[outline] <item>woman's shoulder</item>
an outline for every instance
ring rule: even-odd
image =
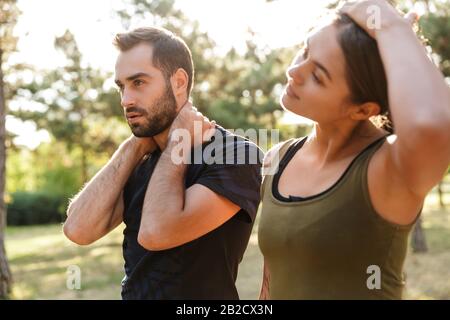
[[[270,171],[278,167],[279,163],[283,156],[289,148],[291,146],[301,139],[296,138],[292,138],[285,141],[279,143],[271,147],[266,153],[264,157],[263,166],[263,175],[270,174]]]

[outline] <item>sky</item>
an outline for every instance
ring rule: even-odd
[[[14,34],[19,37],[18,52],[10,57],[9,63],[25,62],[41,69],[51,69],[64,65],[64,59],[53,47],[54,37],[62,35],[67,28],[73,33],[84,57],[84,63],[110,72],[114,71],[116,52],[111,43],[114,34],[124,31],[119,21],[114,18],[113,11],[121,7],[119,0],[18,0],[18,6],[22,12]],[[248,28],[254,30],[257,43],[274,48],[292,46],[302,41],[311,25],[317,20],[328,0],[277,0],[269,3],[264,0],[176,0],[175,6],[182,10],[191,20],[198,20],[202,30],[207,32],[216,43],[218,52],[225,52],[232,47],[243,51]],[[6,125],[8,130],[19,135],[15,142],[33,149],[42,141],[50,139],[46,130],[37,131],[32,123],[23,123],[7,115]],[[289,115],[285,117],[285,122],[292,123],[302,121],[297,117]],[[143,24],[132,22],[132,28]]]

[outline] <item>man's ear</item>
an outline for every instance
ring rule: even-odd
[[[187,94],[187,90],[189,79],[187,72],[182,68],[178,68],[171,77],[171,81],[172,89],[174,94],[177,98]]]
[[[356,121],[366,120],[374,116],[379,114],[381,109],[379,105],[377,103],[373,102],[368,102],[361,104],[350,107],[350,116],[352,120],[358,120]]]

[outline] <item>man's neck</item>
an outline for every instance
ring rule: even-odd
[[[169,135],[170,127],[157,135],[153,137],[160,150],[163,151],[167,146],[169,137],[167,136]],[[186,96],[182,96],[178,100],[176,96],[177,104],[177,115],[181,109],[186,103],[188,101],[188,97]]]
[[[164,130],[164,131],[153,137],[160,150],[162,151],[166,148],[168,141],[168,136],[170,128],[170,127]]]

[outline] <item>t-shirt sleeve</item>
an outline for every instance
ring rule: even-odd
[[[234,142],[231,148],[228,144],[224,151],[223,163],[216,163],[208,164],[198,179],[195,183],[205,186],[216,193],[226,198],[241,208],[236,217],[243,219],[247,222],[251,223],[255,220],[260,200],[261,173],[262,157],[263,159],[262,151],[254,144],[246,140]]]

